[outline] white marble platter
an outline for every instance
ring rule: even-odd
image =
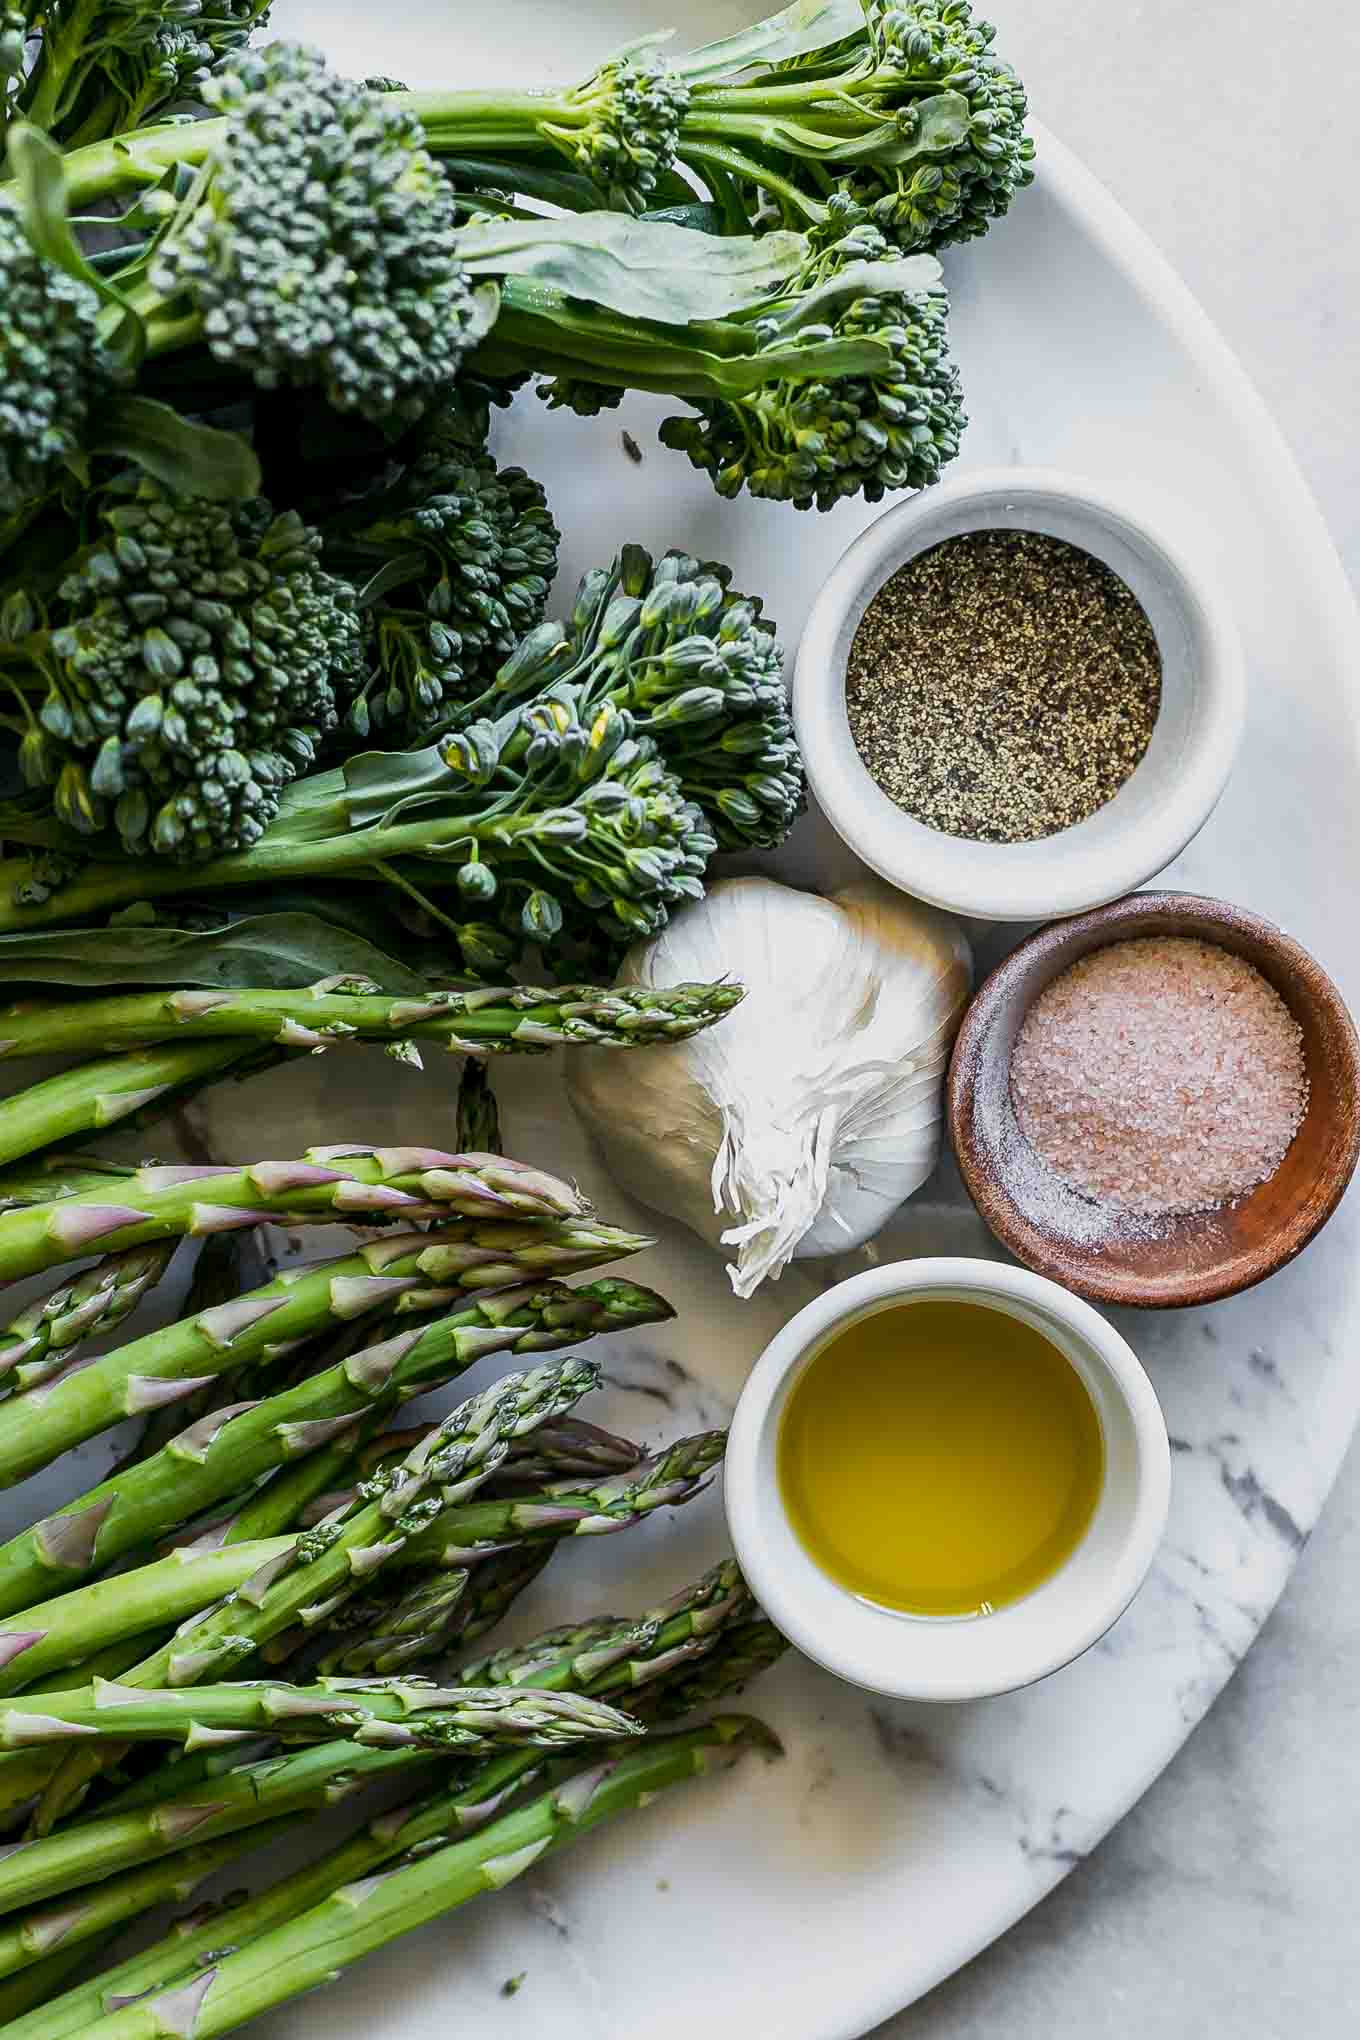
[[[1117,1315],[1161,1394],[1175,1450],[1172,1518],[1161,1562],[1134,1608],[1086,1659],[1022,1695],[955,1709],[873,1703],[800,1662],[787,1662],[750,1697],[785,1738],[787,1757],[677,1795],[358,1969],[339,1986],[261,2021],[260,2040],[425,2040],[468,2027],[494,2040],[849,2040],[924,1991],[1006,1929],[1096,1843],[1167,1762],[1222,1687],[1263,1623],[1325,1498],[1360,1408],[1358,1204],[1352,1197],[1318,1243],[1265,1289],[1204,1311]],[[1324,529],[1269,417],[1189,295],[1109,199],[1053,141],[1042,142],[1040,181],[988,240],[948,258],[971,419],[962,464],[1053,464],[1163,490],[1194,520],[1232,590],[1251,659],[1248,739],[1224,803],[1169,877],[1271,914],[1316,951],[1360,1007],[1360,776],[1355,717],[1360,628]],[[819,579],[872,513],[849,509],[819,520],[773,506],[726,504],[653,438],[660,407],[639,400],[593,423],[553,416],[525,397],[501,429],[499,449],[543,478],[566,537],[560,594],[627,539],[725,558],[779,620],[790,652]],[[497,9],[415,0],[388,11],[280,0],[275,28],[323,44],[342,67],[426,84],[568,79],[617,43],[679,15],[693,40],[732,29],[759,10],[748,0],[501,0]],[[724,1419],[763,1342],[837,1267],[795,1271],[745,1306],[732,1299],[717,1259],[666,1226],[659,1247],[635,1267],[679,1306],[674,1326],[597,1348],[609,1372],[600,1418],[652,1441]],[[435,1139],[452,1119],[453,1077],[407,1071],[379,1056],[304,1062],[198,1111],[190,1131],[216,1154],[289,1153],[311,1139]],[[563,1555],[515,1617],[512,1634],[609,1606],[636,1607],[699,1571],[725,1544],[718,1493],[666,1523]],[[605,1215],[626,1224],[650,1222],[613,1189],[569,1122],[554,1060],[496,1068],[511,1152],[579,1175]],[[876,1245],[881,1257],[995,1251],[947,1165]],[[778,863],[796,881],[831,884],[854,866],[812,817]],[[24,1518],[100,1476],[108,1449],[92,1447],[5,1503]],[[977,931],[984,966],[1009,941]],[[641,467],[624,457],[623,425],[645,450]]]

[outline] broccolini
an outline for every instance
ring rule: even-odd
[[[357,678],[361,630],[353,587],[320,566],[320,538],[293,513],[278,515],[261,499],[238,506],[172,496],[148,481],[130,497],[113,488],[98,500],[93,541],[80,549],[48,601],[16,588],[0,606],[0,673],[20,704],[20,766],[29,785],[50,787],[56,816],[83,835],[113,826],[127,851],[192,858],[250,847],[276,815],[281,788],[314,762]]]

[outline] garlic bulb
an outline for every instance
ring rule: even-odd
[[[686,1041],[626,1057],[585,1049],[570,1057],[568,1095],[615,1177],[638,1199],[681,1220],[707,1240],[737,1250],[729,1271],[736,1294],[746,1297],[793,1258],[837,1253],[868,1240],[931,1172],[940,1149],[945,1063],[971,984],[971,959],[963,932],[948,917],[871,879],[824,899],[757,876],[723,881],[625,959],[622,981],[655,986],[730,976],[747,986],[745,1002],[716,1026]]]

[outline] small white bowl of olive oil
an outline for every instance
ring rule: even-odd
[[[1165,1528],[1171,1480],[1167,1431],[1153,1387],[1130,1346],[1093,1307],[1040,1275],[985,1260],[937,1257],[873,1269],[836,1286],[803,1309],[770,1344],[752,1372],[734,1416],[726,1462],[727,1515],[737,1555],[756,1597],[793,1644],[833,1673],[880,1694],[951,1702],[1006,1692],[1046,1676],[1090,1648],[1125,1610],[1146,1577]]]

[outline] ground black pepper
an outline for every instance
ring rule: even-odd
[[[873,598],[857,631],[847,668],[846,697],[851,732],[870,775],[894,802],[924,824],[959,837],[1001,843],[1048,837],[1085,819],[1112,798],[1145,755],[1161,701],[1161,661],[1152,627],[1133,593],[1102,561],[1064,541],[1039,532],[993,528],[954,537],[909,561]]]

